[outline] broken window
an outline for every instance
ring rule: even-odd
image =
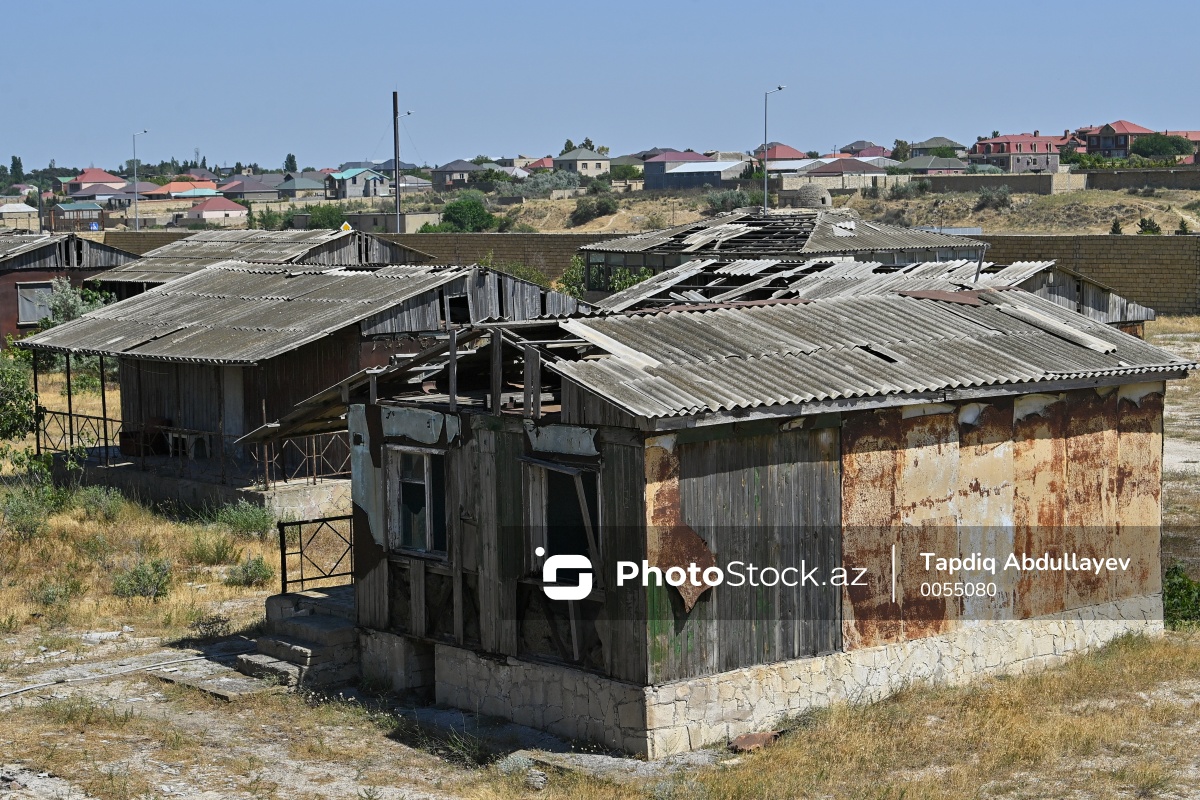
[[[396,447],[388,447],[388,525],[389,543],[391,551],[412,551],[442,555],[446,555],[445,470],[445,458],[443,454]]]
[[[51,315],[50,302],[52,294],[52,286],[50,282],[23,282],[16,285],[18,304],[18,325],[29,325],[34,324]]]
[[[532,540],[528,549],[531,553],[539,547],[544,547],[547,555],[575,554],[586,556],[595,563],[601,556],[600,521],[598,494],[598,473],[574,466],[538,461],[529,461],[526,466],[529,528]]]

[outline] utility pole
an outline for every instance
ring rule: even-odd
[[[763,170],[763,208],[765,212],[769,209],[767,161],[768,151],[768,99],[770,94],[776,93],[785,89],[785,85],[778,85],[776,89],[768,91],[764,93],[764,125],[763,148],[762,166]]]
[[[140,231],[140,219],[138,205],[138,163],[136,153],[136,137],[149,132],[146,130],[132,134],[133,152],[133,195],[135,215],[135,232]]]
[[[399,110],[398,91],[393,91],[394,161],[394,178],[393,189],[395,198],[396,234],[401,232],[402,213],[400,153],[400,116],[407,116],[413,113],[408,111],[401,115]]]

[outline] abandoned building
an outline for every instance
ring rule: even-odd
[[[611,311],[658,308],[682,304],[721,303],[787,299],[813,299],[840,296],[889,294],[907,290],[946,291],[981,288],[1020,288],[1095,320],[1143,338],[1145,322],[1155,319],[1155,311],[1128,300],[1102,283],[1050,261],[1017,262],[1010,265],[961,260],[917,263],[898,266],[843,257],[814,259],[800,263],[773,259],[733,260],[713,258],[690,261],[595,302],[598,307]]]
[[[300,406],[289,418],[250,434],[248,441],[349,429],[353,514],[353,619],[338,621],[300,593],[273,597],[254,667],[282,664],[306,630],[337,643],[337,664],[399,689],[424,689],[442,703],[655,758],[717,743],[837,700],[873,701],[915,681],[962,682],[977,674],[1034,669],[1128,632],[1162,630],[1159,538],[1164,381],[1184,377],[1195,365],[1103,323],[1022,290],[1000,287],[661,305],[559,320],[475,325],[434,343],[416,356],[343,380]],[[1116,559],[1128,567],[1119,571],[931,571],[926,555]],[[987,587],[970,596],[942,595],[941,581]],[[783,579],[788,567],[822,576],[812,582]],[[761,582],[746,579],[746,565],[758,565]],[[288,619],[301,606],[315,614]]]
[[[576,313],[577,301],[505,274],[474,267],[399,265],[370,270],[294,265],[281,266],[228,261],[208,266],[22,341],[19,345],[64,360],[67,410],[58,412],[39,405],[38,450],[57,452],[83,447],[89,450],[85,478],[123,487],[153,500],[168,497],[197,507],[245,496],[287,512],[313,514],[322,505],[335,507],[346,494],[349,465],[345,435],[292,437],[269,447],[247,447],[236,442],[245,433],[290,411],[296,402],[367,367],[385,365],[394,354],[415,354],[457,326],[494,320],[519,320]],[[100,415],[78,414],[72,404],[72,368],[77,377],[84,364],[104,382],[116,363],[121,407],[109,408],[103,391]],[[342,482],[312,487],[340,476]]]
[[[608,291],[615,271],[622,268],[636,274],[647,268],[655,273],[698,259],[777,259],[790,262],[802,262],[816,258],[843,256],[891,266],[931,261],[977,260],[983,257],[987,244],[965,237],[906,228],[862,220],[853,210],[783,209],[764,213],[762,209],[741,209],[699,221],[651,232],[589,244],[579,248],[586,264],[585,287],[590,292]]]
[[[402,264],[428,264],[435,260],[431,255],[357,231],[330,230],[274,231],[252,230],[201,231],[146,252],[135,260],[93,276],[92,280],[119,299],[125,299],[146,290],[221,262],[236,261],[265,264],[360,268]]]
[[[84,281],[104,271],[137,258],[134,254],[80,237],[72,233],[43,234],[0,232],[0,347],[8,336],[18,338],[36,330],[39,322],[50,314],[49,299],[54,278],[68,278],[76,288]]]

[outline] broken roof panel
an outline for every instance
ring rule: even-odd
[[[561,327],[593,344],[596,352],[588,359],[547,361],[547,367],[632,414],[646,419],[744,410],[794,404],[1090,378],[1119,382],[1127,376],[1158,376],[1185,371],[1196,365],[1145,342],[1022,291],[983,290],[967,293],[980,304],[901,295],[836,297],[802,304],[772,303],[705,310],[687,309],[566,321]]]

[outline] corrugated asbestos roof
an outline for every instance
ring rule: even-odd
[[[2,260],[26,253],[52,244],[56,244],[69,238],[70,234],[16,234],[0,233],[0,260]]]
[[[789,257],[793,260],[802,255],[828,253],[876,252],[957,248],[982,248],[984,243],[964,237],[905,228],[860,220],[854,212],[809,210],[764,213],[756,209],[742,209],[705,220],[647,233],[585,245],[580,250],[604,252],[643,252],[666,253],[695,252],[698,257],[727,254],[731,257]]]
[[[603,309],[617,312],[692,303],[721,303],[778,299],[813,299],[852,295],[892,294],[910,290],[956,291],[960,289],[1020,287],[1105,323],[1142,321],[1156,318],[1153,311],[1116,294],[1110,287],[1049,261],[1016,262],[1006,265],[968,260],[917,263],[901,266],[844,259],[813,259],[800,263],[769,259],[735,260],[706,259],[686,263],[596,302]],[[1082,297],[1078,296],[1074,285],[1063,285],[1064,281],[1083,285]]]
[[[221,262],[230,260],[271,264],[301,263],[308,254],[319,247],[342,238],[366,235],[356,231],[308,230],[267,231],[261,230],[231,230],[227,231],[203,231],[148,251],[139,259],[95,276],[94,281],[161,284]]]
[[[23,346],[70,352],[218,364],[253,364],[292,350],[470,272],[472,267],[393,266],[379,271],[306,268],[292,269],[226,261],[97,311],[22,341]]]
[[[565,330],[593,343],[605,357],[547,363],[547,367],[638,417],[650,419],[813,402],[1088,378],[1150,376],[1190,369],[1195,365],[1153,345],[1021,291],[986,290],[954,293],[954,301],[901,295],[840,297],[806,302],[788,301],[732,307],[672,311],[570,320],[560,324]]]

